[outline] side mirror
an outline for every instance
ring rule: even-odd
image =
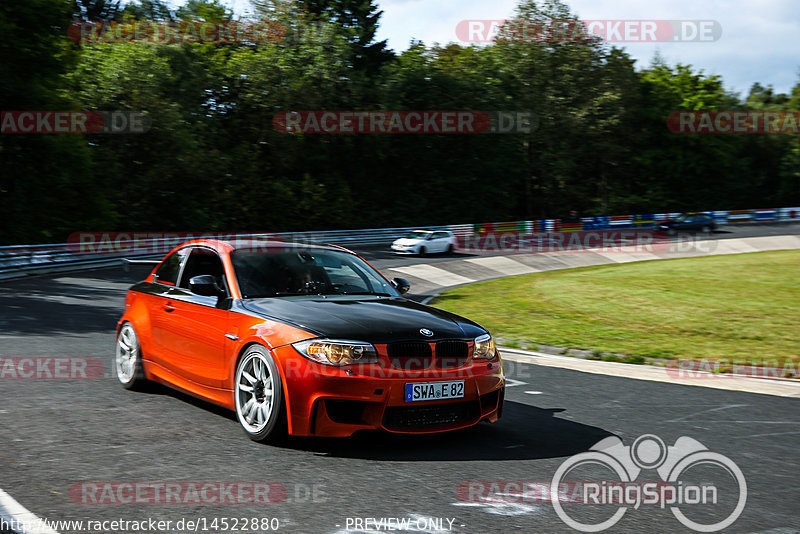
[[[393,278],[391,281],[392,285],[397,289],[400,294],[406,294],[410,289],[410,284],[407,280],[400,278]]]
[[[216,297],[222,296],[224,292],[217,284],[213,276],[209,275],[199,275],[191,278],[189,282],[189,288],[191,292],[198,295]]]

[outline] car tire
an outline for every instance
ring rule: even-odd
[[[712,233],[712,229],[710,225],[706,225],[702,227],[701,231],[705,234],[710,234]]]
[[[126,321],[120,328],[117,336],[114,366],[118,380],[124,388],[132,390],[141,389],[147,381],[145,375],[141,354],[141,347],[135,330],[132,324]]]
[[[426,252],[426,247],[422,246],[419,248],[418,255],[421,256],[425,256]]]
[[[454,252],[454,247],[452,243],[448,245],[446,253],[449,254],[453,254]]]
[[[234,396],[236,416],[245,434],[253,441],[277,443],[284,440],[287,435],[287,417],[280,371],[270,352],[261,345],[251,345],[244,351],[237,364],[235,373]]]

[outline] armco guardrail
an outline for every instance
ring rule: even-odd
[[[148,233],[88,232],[82,235],[77,233],[75,242],[56,244],[5,246],[0,248],[0,279],[14,279],[36,274],[43,274],[109,267],[124,263],[124,259],[146,260],[161,257],[177,245],[189,239],[186,234],[174,233],[173,237],[147,238]],[[471,232],[472,225],[451,225],[444,227],[414,227],[282,233],[247,234],[225,233],[191,234],[191,238],[207,237],[220,239],[229,238],[276,240],[287,242],[318,243],[329,243],[344,246],[387,244],[415,229],[449,229],[461,235]]]
[[[8,246],[0,247],[0,279],[22,278],[28,275],[75,271],[120,265],[124,258],[144,260],[159,258],[174,247],[187,239],[186,233],[157,238],[148,238],[146,233],[106,233],[88,232],[76,235],[77,239],[69,243]],[[580,221],[566,222],[556,219],[453,225],[430,227],[418,226],[412,227],[260,234],[208,233],[206,237],[231,237],[259,239],[276,239],[289,242],[328,243],[344,246],[371,245],[387,245],[413,229],[448,229],[460,237],[487,232],[517,232],[521,234],[584,230],[609,230],[652,227],[663,221],[676,217],[679,213],[660,213],[597,217],[582,217]],[[721,211],[709,211],[719,224],[757,222],[800,221],[800,207]],[[81,236],[92,237],[83,242]],[[199,232],[192,237],[200,237]]]

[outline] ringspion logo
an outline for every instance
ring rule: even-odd
[[[747,484],[741,469],[728,457],[710,450],[695,439],[684,436],[677,439],[674,445],[668,447],[660,437],[649,434],[638,437],[631,446],[624,446],[622,440],[616,436],[605,438],[585,452],[571,457],[558,467],[550,485],[550,501],[560,519],[569,526],[581,532],[600,532],[617,524],[629,510],[637,510],[645,504],[669,509],[677,520],[687,528],[700,532],[715,532],[731,526],[742,513],[747,499]],[[570,506],[559,499],[559,489],[568,476],[574,480],[582,472],[591,472],[589,480],[581,485],[580,506]],[[661,480],[657,482],[637,482],[641,472],[655,470]],[[611,474],[611,478],[599,480],[596,476],[598,469]],[[593,513],[584,518],[582,512],[591,509]],[[729,491],[731,478],[737,490]],[[599,507],[605,514],[597,513]],[[700,476],[704,482],[696,482]],[[601,515],[610,517],[597,519]]]

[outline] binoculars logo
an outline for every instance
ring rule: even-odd
[[[662,439],[652,434],[646,434],[637,438],[631,446],[624,446],[622,440],[615,436],[603,439],[586,452],[571,457],[557,469],[550,487],[550,499],[557,514],[564,523],[581,532],[599,532],[616,525],[630,508],[637,509],[643,504],[667,507],[681,524],[697,532],[716,532],[729,526],[737,520],[746,504],[747,490],[745,478],[738,466],[726,456],[710,451],[697,440],[685,436],[677,439],[674,445],[667,447]],[[559,489],[565,480],[576,480],[567,476],[578,468],[590,466],[611,471],[617,479],[599,481],[583,482],[581,504],[617,505],[612,515],[605,520],[594,522],[582,522],[569,515],[563,507]],[[698,466],[714,470],[721,469],[724,475],[733,479],[738,486],[738,496],[732,510],[723,518],[713,517],[716,522],[706,523],[690,519],[680,508],[688,509],[692,505],[717,505],[720,493],[717,484],[694,484],[681,478],[687,471]],[[642,470],[655,470],[661,481],[637,481]]]

